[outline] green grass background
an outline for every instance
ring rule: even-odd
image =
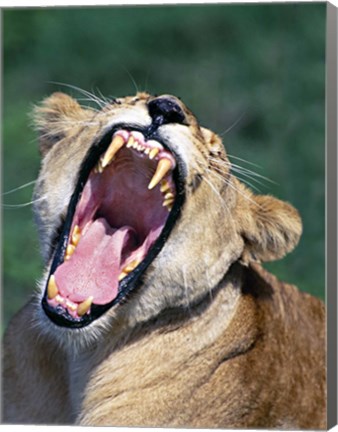
[[[81,99],[81,104],[89,104],[80,93],[52,82],[71,84],[104,96],[121,96],[135,93],[136,89],[149,91],[154,94],[171,93],[181,97],[196,115],[200,122],[223,136],[225,145],[230,154],[260,166],[258,167],[233,159],[237,163],[275,181],[256,185],[262,193],[269,193],[292,203],[302,213],[304,232],[298,248],[284,259],[266,266],[280,278],[296,284],[302,289],[324,299],[325,265],[325,29],[326,4],[300,4],[217,5],[72,8],[8,9],[3,11],[3,155],[2,185],[5,193],[35,179],[40,168],[35,134],[30,125],[29,114],[33,105],[52,92],[61,90]],[[3,196],[3,317],[4,325],[27,299],[42,271],[39,248],[30,205],[12,208],[8,206],[27,203],[31,200],[32,185]]]

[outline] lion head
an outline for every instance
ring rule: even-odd
[[[185,305],[188,297],[190,303],[198,302],[222,281],[230,266],[238,260],[246,266],[252,261],[267,261],[281,258],[295,247],[301,234],[301,222],[297,211],[289,204],[270,196],[255,195],[233,175],[232,168],[221,140],[216,134],[200,126],[195,116],[178,98],[169,95],[153,96],[143,93],[110,101],[99,110],[83,108],[72,98],[62,93],[54,93],[36,108],[34,118],[39,134],[42,165],[35,191],[35,213],[46,270],[38,293],[39,307],[55,326],[86,331],[101,322],[114,326],[119,320],[131,325],[150,319],[165,309]]]

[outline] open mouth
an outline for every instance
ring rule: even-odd
[[[61,234],[58,238],[45,293],[41,303],[46,313],[57,325],[69,327],[83,327],[99,317],[112,306],[125,300],[128,294],[140,284],[140,277],[162,248],[179,215],[184,196],[182,175],[180,173],[179,160],[169,148],[155,139],[146,139],[141,131],[124,128],[115,128],[91,148],[80,170],[78,181],[70,202],[65,222],[60,229]]]

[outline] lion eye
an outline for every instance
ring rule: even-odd
[[[154,123],[158,125],[173,123],[186,124],[186,119],[183,111],[176,101],[174,99],[167,97],[160,97],[155,99],[154,99],[148,103],[149,114],[152,118]]]

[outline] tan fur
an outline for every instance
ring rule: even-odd
[[[144,93],[118,100],[118,104],[108,104],[99,111],[83,109],[70,97],[56,92],[35,110],[35,121],[40,134],[40,147],[43,160],[34,198],[46,197],[36,202],[35,210],[46,271],[32,300],[13,319],[6,333],[3,384],[3,421],[11,423],[43,423],[95,425],[221,428],[301,428],[324,429],[326,425],[325,315],[322,302],[288,285],[280,282],[261,267],[260,262],[281,258],[295,247],[301,234],[301,223],[298,213],[291,205],[270,196],[256,196],[234,177],[220,138],[212,132],[199,126],[195,117],[180,101],[175,100],[185,112],[186,124],[167,124],[160,126],[159,133],[181,157],[186,169],[186,198],[181,215],[163,248],[144,274],[142,284],[125,303],[114,308],[82,330],[58,328],[45,316],[39,305],[50,261],[51,240],[64,215],[75,184],[79,167],[91,145],[116,123],[127,122],[146,128],[151,122],[146,103],[154,98]]]

